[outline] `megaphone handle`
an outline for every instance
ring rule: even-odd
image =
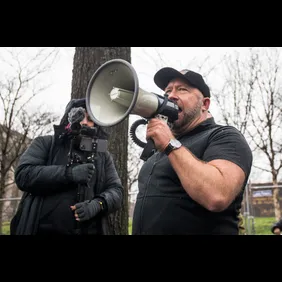
[[[140,159],[144,160],[145,162],[152,154],[152,152],[155,147],[153,139],[152,140],[151,138],[147,140],[147,143],[140,157]]]

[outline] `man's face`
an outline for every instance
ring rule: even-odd
[[[178,115],[178,120],[175,121],[173,125],[173,130],[179,131],[179,130],[187,128],[193,121],[201,117],[202,113],[206,110],[208,110],[209,104],[209,98],[205,98],[201,92],[197,89],[190,86],[185,82],[180,79],[173,79],[166,87],[165,91],[168,95],[168,98],[175,101],[179,107],[180,111]]]

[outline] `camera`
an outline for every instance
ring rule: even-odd
[[[107,148],[107,140],[103,139],[99,139],[97,136],[97,128],[95,127],[90,127],[82,125],[79,123],[73,123],[71,126],[71,131],[74,136],[79,136],[79,140],[80,140],[79,144],[79,148],[81,151],[92,152],[96,153],[97,152],[106,152]]]
[[[85,109],[82,107],[78,107],[76,108],[72,108],[68,114],[68,120],[70,124],[69,133],[72,137],[73,140],[71,145],[87,154],[89,153],[93,156],[98,152],[106,152],[107,148],[107,139],[98,139],[98,131],[97,127],[92,127],[81,125],[81,121],[85,118]]]

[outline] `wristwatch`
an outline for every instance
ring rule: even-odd
[[[166,148],[165,147],[164,153],[167,155],[169,155],[172,151],[181,147],[182,146],[181,142],[176,139],[170,139],[170,141]]]

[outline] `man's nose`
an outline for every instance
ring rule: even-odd
[[[88,122],[87,117],[83,117],[85,118],[81,121],[81,125],[87,125]]]
[[[173,90],[169,93],[168,98],[169,99],[176,102],[178,99],[178,95],[177,97],[176,92],[177,91]]]

